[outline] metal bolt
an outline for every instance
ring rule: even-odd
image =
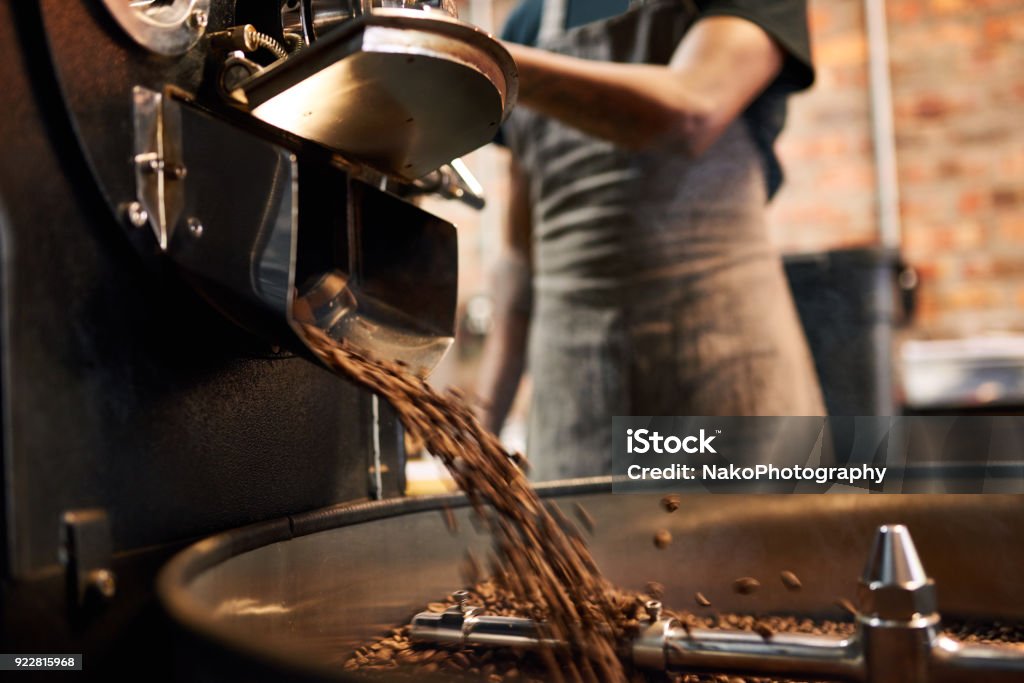
[[[242,38],[243,49],[247,52],[253,52],[259,48],[258,33],[254,25],[248,24],[243,27]]]
[[[116,581],[114,575],[110,570],[104,569],[96,569],[88,573],[87,585],[88,589],[100,597],[106,600],[113,598],[116,593]]]
[[[201,31],[205,29],[208,23],[208,15],[204,10],[196,8],[190,14],[188,20],[190,26],[194,29]]]
[[[202,237],[204,230],[204,228],[200,220],[194,217],[192,217],[187,220],[187,225],[190,233],[196,238]]]
[[[460,590],[453,593],[453,596],[458,603],[460,609],[464,614],[468,608],[469,595],[468,591]]]
[[[148,223],[149,219],[148,213],[139,202],[135,201],[130,203],[126,206],[126,216],[130,224],[137,228],[143,227]]]
[[[180,180],[184,179],[187,175],[187,169],[184,165],[178,164],[174,164],[171,168],[174,179]]]
[[[653,600],[645,602],[645,608],[649,618],[652,622],[656,622],[660,620],[662,611],[662,605],[661,601]]]

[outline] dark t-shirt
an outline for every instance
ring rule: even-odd
[[[786,58],[780,75],[747,109],[743,114],[764,161],[769,198],[776,193],[783,179],[782,170],[774,151],[774,143],[782,129],[786,118],[786,99],[790,93],[810,87],[814,80],[808,32],[806,0],[696,0],[701,17],[726,15],[742,17],[762,27],[785,50]],[[502,39],[526,45],[535,45],[538,37],[544,0],[522,0],[511,13],[501,33]],[[628,9],[629,0],[567,0],[566,21],[568,29],[616,15]]]

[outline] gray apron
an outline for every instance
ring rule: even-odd
[[[668,151],[631,152],[520,107],[510,118],[505,130],[510,147],[529,172],[533,225],[534,300],[527,361],[533,387],[527,451],[537,480],[611,473],[611,416],[620,415],[824,415],[824,409],[815,372],[777,252],[769,241],[763,212],[767,199],[764,165],[746,123],[738,119],[706,153],[694,161]],[[635,3],[625,15],[564,32],[565,0],[546,0],[538,46],[559,53],[603,61],[666,64],[698,12],[687,0],[659,0]]]

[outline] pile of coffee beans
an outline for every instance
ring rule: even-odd
[[[552,680],[545,660],[535,653],[499,648],[471,647],[449,648],[410,642],[408,625],[391,630],[382,638],[355,651],[344,665],[346,670],[360,672],[370,679],[379,678],[390,680],[421,680],[429,674],[452,680],[485,681],[489,683],[545,683]],[[698,614],[666,612],[691,629],[698,628],[753,632],[768,638],[777,633],[793,633],[840,637],[852,636],[855,628],[852,618],[841,621],[808,619],[789,616],[758,616],[730,613]],[[995,622],[950,622],[944,625],[943,634],[970,643],[1009,644],[1024,650],[1024,624]],[[645,619],[643,605],[647,600],[660,598],[658,583],[652,582],[647,593],[632,594],[614,590],[608,595],[618,611],[618,629],[628,637],[635,635]],[[469,590],[468,604],[482,608],[482,614],[506,616],[525,616],[517,600],[494,581],[484,580]],[[635,671],[627,667],[623,670],[630,682],[654,680],[670,683],[802,683],[762,677],[740,677],[723,674],[663,674],[656,672]],[[427,604],[425,610],[438,613],[460,603],[452,594],[444,601]]]

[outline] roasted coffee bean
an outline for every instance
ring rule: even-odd
[[[445,505],[442,508],[442,512],[446,527],[452,535],[456,535],[458,532],[458,524],[453,510],[449,506]]]
[[[574,512],[577,518],[587,531],[588,533],[593,534],[595,525],[593,518],[585,508],[578,502],[573,504]]]
[[[748,595],[753,593],[759,589],[761,584],[758,580],[752,577],[742,577],[735,580],[733,586],[735,592],[742,595]]]
[[[668,530],[662,529],[655,533],[653,540],[655,546],[660,549],[666,549],[672,542],[672,535]]]
[[[680,505],[680,496],[675,494],[670,494],[661,498],[661,505],[665,510],[667,512],[672,513],[679,509]]]
[[[789,591],[799,591],[802,587],[802,583],[794,572],[786,570],[781,572],[780,577],[782,582]]]
[[[856,617],[858,614],[858,610],[851,601],[845,598],[838,598],[835,602],[835,604],[852,616]]]
[[[774,635],[773,629],[765,623],[758,621],[752,625],[752,630],[760,635],[763,639],[768,640]]]
[[[482,577],[482,569],[477,559],[471,552],[467,550],[464,557],[461,569],[461,575],[464,581],[468,585],[473,585],[478,583]]]
[[[706,597],[702,592],[696,592],[695,595],[695,600],[698,605],[702,607],[710,607],[712,603]]]
[[[664,593],[664,587],[661,583],[654,581],[648,581],[645,585],[645,591],[651,598],[660,599]]]

